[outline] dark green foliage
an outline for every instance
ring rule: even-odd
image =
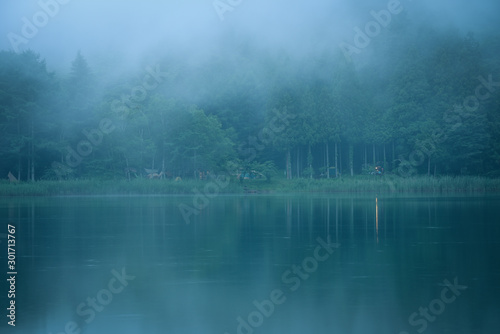
[[[155,87],[131,97],[131,92],[142,84],[145,72],[109,79],[104,69],[95,74],[90,64],[79,51],[66,74],[50,74],[41,58],[32,52],[21,53],[0,52],[0,173],[5,177],[10,170],[20,180],[98,178],[102,179],[169,178],[195,178],[212,173],[227,172],[236,175],[239,170],[253,171],[268,181],[284,174],[288,178],[328,178],[367,173],[376,165],[384,166],[386,174],[405,177],[416,175],[477,175],[500,176],[500,87],[481,88],[480,92],[488,95],[473,108],[469,107],[479,85],[486,81],[500,82],[499,37],[491,34],[477,39],[471,34],[463,35],[455,31],[437,32],[430,28],[395,24],[366,50],[359,63],[346,61],[339,51],[328,51],[297,59],[281,51],[274,53],[261,49],[249,38],[229,36],[231,46],[220,47],[216,56],[208,56],[194,66],[191,60],[172,54],[161,59],[161,79]],[[103,123],[108,126],[108,133],[103,130]],[[368,55],[374,60],[364,61]]]

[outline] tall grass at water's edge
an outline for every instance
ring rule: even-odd
[[[234,194],[249,192],[270,192],[274,193],[303,192],[313,192],[336,193],[340,192],[357,193],[371,192],[384,193],[434,193],[438,194],[455,193],[493,193],[500,192],[500,179],[494,179],[476,176],[467,176],[417,177],[407,178],[387,175],[382,177],[372,176],[365,176],[345,177],[337,179],[323,179],[319,180],[302,178],[289,180],[281,179],[274,179],[271,183],[260,180],[246,180],[241,183],[234,178],[225,186],[212,186],[205,188],[207,184],[214,181],[183,180],[178,182],[170,180],[150,180],[146,179],[124,180],[78,180],[56,181],[21,182],[16,184],[11,184],[6,181],[0,181],[0,196],[47,196],[70,195],[150,195],[173,194],[194,194],[202,192]]]
[[[36,182],[24,182],[13,184],[6,182],[0,183],[0,196],[49,196],[72,195],[151,195],[174,194],[193,194],[196,188],[202,192],[204,187],[207,182],[192,180],[184,180],[179,182],[175,182],[170,180],[151,180],[147,179],[123,180],[91,180],[40,181]],[[242,192],[239,186],[235,183],[229,183],[221,192],[233,193]]]
[[[341,179],[323,180],[315,180],[299,179],[289,181],[289,184],[285,185],[283,190],[286,189],[298,191],[325,192],[351,192],[358,193],[367,192],[390,193],[483,193],[500,192],[500,179],[493,179],[475,176],[464,176],[454,177],[450,176],[436,177],[419,177],[405,178],[393,176],[375,177],[370,177],[360,176],[358,177],[346,177]]]

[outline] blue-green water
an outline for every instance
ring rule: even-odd
[[[246,333],[497,333],[500,326],[500,197],[390,197],[338,195],[278,196],[220,196],[210,199],[206,206],[189,216],[188,225],[179,208],[180,203],[193,208],[193,197],[64,197],[25,199],[0,199],[1,218],[0,245],[3,272],[1,333],[127,333],[191,333]],[[8,325],[9,287],[7,283],[7,223],[15,226],[16,275],[15,294],[16,316],[15,327]]]

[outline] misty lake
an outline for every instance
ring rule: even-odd
[[[497,333],[499,328],[500,268],[497,261],[500,250],[500,196],[467,197],[463,196],[379,196],[378,195],[237,195],[216,197],[187,224],[178,208],[180,204],[192,205],[193,198],[188,196],[126,197],[69,197],[0,199],[2,260],[6,269],[7,223],[16,227],[16,327],[8,329],[14,333],[125,333],[176,333],[180,334],[229,333]],[[3,302],[3,319],[0,328],[7,328],[5,313],[8,302]],[[2,295],[9,289],[4,279]]]

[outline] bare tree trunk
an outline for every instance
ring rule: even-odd
[[[20,182],[21,180],[21,158],[19,154],[18,157],[18,163],[17,178]]]
[[[341,177],[342,174],[342,146],[340,143],[339,148],[339,173]]]
[[[367,152],[366,143],[364,146],[364,168],[366,171],[367,167]]]
[[[326,148],[325,146],[326,152],[326,164],[327,168],[326,172],[327,178],[328,179],[330,178],[329,165],[329,147],[328,140],[325,144]]]
[[[314,178],[313,177],[312,160],[311,145],[309,142],[308,147],[308,158],[310,175],[310,179]]]
[[[375,167],[376,163],[375,144],[372,144],[373,154],[373,164]]]
[[[296,162],[297,174],[297,178],[301,177],[300,176],[300,165],[299,161],[300,153],[300,147],[297,147],[297,153]]]
[[[338,144],[339,143],[335,142],[335,176],[337,179],[338,175]]]
[[[429,154],[428,161],[428,176],[430,176],[431,162],[431,158]]]
[[[34,182],[35,180],[35,169],[34,167],[35,165],[32,157],[31,166],[31,181]]]
[[[383,148],[383,168],[385,169],[387,167],[386,164],[386,146],[384,143]]]
[[[286,175],[287,179],[292,179],[291,170],[291,158],[290,149],[287,149],[286,158]]]
[[[126,176],[128,177],[128,181],[132,180],[130,178],[130,171],[128,159],[125,155],[126,167]]]
[[[392,161],[391,168],[393,171],[395,167],[394,163],[395,165],[395,148],[394,139],[392,142]]]
[[[160,179],[163,179],[165,175],[165,154],[164,150],[162,150],[163,154],[162,152],[162,168],[161,173],[164,173],[162,174],[161,174]]]
[[[350,143],[349,146],[349,159],[350,175],[352,176],[354,175],[353,170],[353,162],[354,148],[352,143]]]
[[[35,173],[34,164],[35,166],[34,157],[34,131],[33,122],[32,120],[31,127],[31,159],[31,181],[34,182],[35,180]]]

